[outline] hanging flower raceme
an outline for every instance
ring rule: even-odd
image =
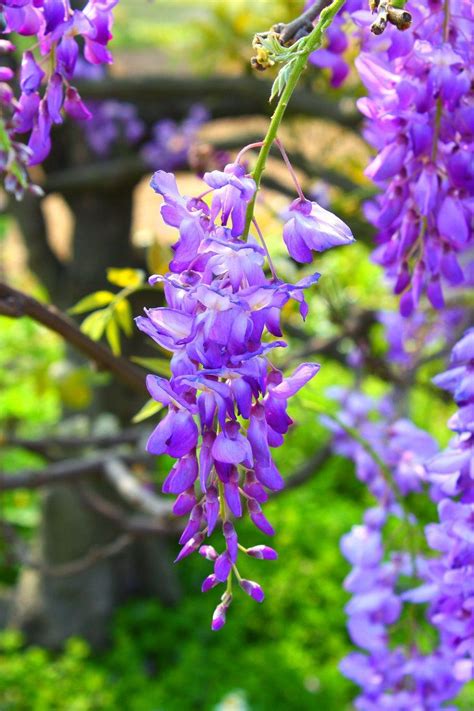
[[[450,369],[434,379],[435,384],[451,393],[459,408],[447,424],[455,435],[449,447],[427,462],[428,477],[433,486],[432,497],[438,501],[439,523],[429,525],[426,529],[427,540],[430,547],[440,554],[430,565],[426,576],[429,593],[426,598],[430,602],[429,617],[434,627],[440,632],[440,644],[455,658],[455,673],[460,680],[469,681],[474,678],[474,616],[472,572],[474,568],[474,329],[470,329],[456,345],[452,352]]]
[[[465,0],[449,0],[444,3],[407,3],[414,19],[412,30],[402,34],[391,28],[380,38],[371,39],[355,63],[370,96],[359,101],[358,106],[366,118],[366,137],[378,152],[365,172],[384,192],[366,208],[366,215],[378,230],[375,257],[394,281],[394,292],[400,295],[401,314],[408,315],[416,308],[424,291],[435,309],[444,306],[443,285],[458,286],[466,282],[464,272],[473,242],[472,226],[474,185],[472,80],[474,27],[471,14],[471,4]]]
[[[348,44],[343,25],[355,27],[353,34],[363,49],[354,63],[369,95],[358,101],[358,106],[365,118],[365,138],[378,152],[365,172],[381,190],[380,196],[366,206],[366,216],[377,230],[375,260],[383,266],[394,285],[394,292],[400,295],[400,308],[403,315],[412,314],[424,292],[435,308],[441,308],[444,302],[443,289],[469,283],[469,262],[472,258],[473,234],[474,157],[473,107],[474,27],[471,0],[453,0],[426,2],[411,0],[405,6],[412,16],[411,28],[404,33],[389,23],[382,35],[376,36],[369,30],[375,18],[368,10],[366,0],[348,0],[345,9],[328,31],[328,46],[313,53],[311,60],[315,65],[332,69],[332,85],[339,86],[347,76],[349,68],[343,57]]]
[[[472,570],[474,566],[474,475],[474,388],[474,330],[469,330],[453,349],[450,369],[434,379],[435,384],[451,392],[460,409],[448,423],[456,435],[447,449],[439,453],[434,440],[407,420],[391,423],[394,411],[389,399],[376,404],[381,418],[376,422],[369,417],[376,403],[363,395],[341,391],[335,393],[343,406],[338,425],[333,423],[335,451],[355,460],[357,477],[364,482],[377,500],[377,507],[366,512],[363,525],[356,526],[341,541],[342,552],[353,567],[345,582],[345,589],[353,595],[346,608],[350,638],[361,650],[348,655],[341,664],[342,672],[359,685],[362,691],[354,706],[361,710],[416,708],[453,708],[444,704],[455,698],[464,685],[474,678],[474,621],[472,599]],[[406,507],[408,494],[424,494],[428,485],[432,499],[438,504],[439,522],[425,528],[429,552],[422,557],[417,550],[417,540],[421,543],[422,529]],[[428,623],[438,634],[430,650],[420,648],[421,631],[413,626],[409,608],[428,603],[424,628]],[[394,629],[405,629],[405,645],[394,641]],[[407,549],[393,549],[393,539],[403,541]]]
[[[119,0],[89,0],[81,10],[72,10],[68,0],[4,0],[0,5],[0,16],[4,24],[3,34],[8,37],[18,35],[36,38],[36,43],[32,41],[32,48],[23,53],[19,74],[20,94],[17,98],[6,83],[0,86],[0,101],[3,106],[3,112],[0,148],[0,167],[4,174],[6,190],[20,197],[30,185],[26,166],[41,163],[50,152],[51,145],[50,136],[53,125],[62,123],[64,112],[76,120],[88,120],[91,115],[77,91],[70,83],[75,74],[77,64],[83,54],[84,61],[94,65],[112,62],[107,45],[111,37],[112,11]],[[14,77],[13,71],[1,68],[0,79],[8,81]],[[19,138],[25,134],[28,138],[27,144],[20,143]]]
[[[180,231],[168,275],[150,277],[150,284],[163,284],[167,306],[147,309],[136,325],[160,346],[171,353],[171,380],[149,375],[146,383],[151,396],[169,409],[150,437],[147,450],[156,455],[167,454],[178,460],[163,483],[163,491],[177,496],[173,513],[190,517],[180,539],[182,548],[177,561],[196,551],[213,564],[213,570],[203,582],[203,592],[220,585],[227,585],[212,619],[212,629],[222,628],[232,597],[233,576],[245,593],[261,603],[265,596],[258,583],[241,577],[239,554],[269,561],[278,557],[274,549],[261,542],[247,549],[240,545],[233,521],[247,513],[258,531],[270,537],[275,531],[261,509],[270,492],[280,490],[285,483],[272,458],[271,448],[280,446],[292,422],[287,412],[288,400],[319,372],[318,364],[304,362],[287,378],[267,360],[272,349],[285,347],[280,324],[282,308],[291,300],[297,301],[303,318],[308,312],[303,290],[319,281],[316,273],[290,285],[273,276],[268,280],[265,270],[266,245],[260,246],[252,236],[244,240],[247,207],[255,195],[256,184],[239,161],[203,175],[210,194],[208,204],[200,197],[190,199],[181,195],[173,175],[160,170],[153,175],[151,186],[164,200],[161,212],[164,222]],[[312,250],[321,233],[333,228],[329,215],[325,210],[320,222],[317,213],[305,219],[304,234]],[[219,550],[206,542],[216,528],[222,530],[224,546]],[[348,242],[353,239],[347,227],[332,216]],[[326,240],[323,249],[332,244]]]
[[[405,610],[413,600],[403,590],[407,579],[413,576],[413,563],[406,552],[388,552],[383,542],[383,528],[391,521],[383,507],[367,510],[363,525],[356,526],[341,540],[341,550],[353,567],[344,584],[345,589],[353,595],[346,607],[348,618],[348,630],[352,640],[361,650],[348,654],[340,664],[341,672],[362,688],[355,702],[357,711],[370,711],[412,709],[451,709],[455,708],[444,704],[457,696],[463,685],[462,680],[456,677],[451,655],[440,647],[424,654],[419,647],[419,634]],[[404,632],[410,643],[405,646],[393,643],[391,634],[395,625]],[[416,561],[418,571],[427,564],[419,557]]]

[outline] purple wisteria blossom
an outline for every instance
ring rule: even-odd
[[[138,115],[136,107],[132,103],[112,100],[98,102],[87,102],[87,107],[92,117],[83,124],[84,135],[89,146],[97,156],[102,157],[109,156],[113,149],[122,145],[133,146],[137,144],[144,135],[145,127],[143,122]]]
[[[455,435],[448,448],[429,460],[426,466],[428,478],[433,486],[432,496],[438,501],[439,523],[429,525],[426,529],[427,540],[430,548],[439,552],[439,557],[431,562],[426,577],[430,587],[429,618],[440,634],[440,644],[454,656],[456,676],[463,681],[474,679],[474,591],[473,582],[474,560],[474,329],[470,329],[453,348],[450,369],[434,379],[435,384],[451,393],[459,409],[450,419],[448,425]]]
[[[357,475],[376,498],[377,506],[366,512],[363,525],[356,526],[341,541],[342,552],[353,567],[345,582],[345,589],[353,595],[346,608],[349,636],[361,650],[350,654],[341,663],[342,672],[362,688],[354,706],[362,711],[381,709],[455,709],[446,704],[457,696],[463,685],[474,679],[474,616],[472,574],[474,567],[474,361],[474,329],[470,329],[453,348],[450,369],[434,379],[435,384],[449,391],[460,409],[448,422],[455,435],[448,448],[440,453],[432,438],[407,420],[393,421],[394,409],[389,399],[377,402],[356,392],[335,391],[343,409],[338,424],[332,424],[335,451],[354,459]],[[439,522],[425,526],[428,554],[420,555],[421,529],[408,509],[407,494],[423,494],[428,487],[432,499],[438,504]],[[420,647],[421,634],[409,621],[409,607],[427,603],[426,620],[438,634],[429,651]],[[408,551],[387,546],[397,527]],[[394,636],[394,629],[410,629],[404,646]],[[370,419],[376,406],[379,420]],[[390,537],[385,532],[389,523]]]
[[[88,0],[82,9],[72,9],[69,0],[4,0],[0,5],[0,13],[5,25],[3,32],[6,37],[17,35],[36,38],[30,49],[24,52],[19,73],[20,96],[16,97],[7,82],[14,77],[10,70],[0,73],[0,102],[3,108],[2,133],[0,144],[0,167],[5,176],[5,188],[19,198],[29,185],[27,165],[34,165],[43,161],[50,151],[50,137],[52,125],[62,123],[64,112],[76,120],[87,120],[91,116],[77,91],[70,83],[74,76],[78,62],[82,58],[93,66],[111,62],[111,55],[106,46],[111,38],[112,11],[119,0]],[[10,42],[2,44],[2,51],[11,51]],[[19,137],[26,134],[27,139],[26,145],[19,142]]]
[[[164,222],[180,232],[168,274],[151,276],[150,283],[163,285],[167,305],[145,310],[145,315],[137,318],[137,326],[170,354],[171,380],[151,374],[146,380],[151,397],[167,407],[167,412],[148,439],[148,451],[157,455],[166,454],[178,459],[163,483],[163,492],[177,495],[173,512],[190,517],[180,539],[179,560],[196,551],[213,564],[213,572],[203,581],[203,592],[220,585],[227,585],[212,619],[212,630],[223,627],[232,597],[231,586],[234,575],[243,591],[259,603],[265,595],[258,583],[242,577],[237,567],[239,551],[253,558],[271,560],[278,557],[274,549],[262,543],[246,549],[239,544],[233,520],[247,514],[259,532],[271,537],[275,531],[262,510],[269,492],[281,490],[285,483],[273,460],[271,449],[280,446],[292,422],[287,412],[288,400],[319,372],[317,363],[302,363],[287,377],[267,359],[274,348],[286,347],[280,324],[282,308],[291,300],[296,301],[303,317],[308,313],[303,291],[317,282],[320,274],[313,274],[291,285],[282,281],[273,273],[270,280],[265,272],[266,245],[260,246],[252,235],[244,239],[247,207],[255,195],[256,185],[240,161],[204,174],[207,202],[202,197],[188,198],[180,194],[174,175],[160,170],[154,174],[150,185],[164,199],[161,211]],[[324,222],[318,223],[318,213],[305,224],[305,236],[312,246],[328,223],[349,234],[349,230],[324,209]],[[223,530],[224,548],[218,551],[206,542],[216,528]]]
[[[349,619],[348,630],[352,640],[362,651],[350,653],[340,664],[341,671],[362,689],[355,702],[355,708],[359,711],[406,711],[413,709],[436,711],[450,709],[454,711],[456,707],[444,705],[458,694],[463,684],[456,676],[450,655],[438,648],[427,654],[420,651],[417,646],[418,641],[416,633],[405,648],[391,642],[391,631],[394,624],[404,625],[402,615],[407,598],[399,592],[403,587],[403,580],[412,575],[412,563],[406,553],[392,553],[388,555],[383,542],[382,530],[386,522],[387,514],[383,507],[367,510],[363,525],[355,526],[341,541],[341,550],[353,567],[343,586],[353,595],[346,608]]]
[[[140,151],[147,165],[153,168],[159,168],[166,171],[174,171],[185,168],[189,163],[189,154],[196,140],[199,130],[210,118],[209,112],[202,105],[194,105],[185,119],[179,123],[170,119],[163,119],[155,123],[152,129],[152,137]]]
[[[303,263],[309,263],[313,260],[312,251],[324,251],[332,247],[350,244],[354,239],[350,229],[341,219],[315,202],[299,199],[294,201],[285,215],[286,221],[283,232],[283,237],[289,253],[296,261]]]
[[[363,0],[348,0],[344,11],[328,30],[328,46],[312,55],[313,64],[332,69],[332,84],[338,87],[349,73],[343,55],[349,43],[343,29],[346,23],[355,27],[354,35],[361,44],[362,50],[355,62],[360,77],[369,94],[357,102],[365,118],[365,137],[377,153],[365,172],[383,192],[365,207],[366,216],[377,230],[375,260],[383,266],[393,283],[394,292],[400,295],[400,307],[402,315],[409,315],[415,310],[424,292],[435,308],[443,307],[445,287],[457,287],[470,283],[469,275],[473,243],[474,149],[473,78],[474,56],[474,25],[472,19],[472,3],[468,0],[424,3],[412,0],[405,6],[414,18],[410,30],[402,33],[390,24],[381,36],[372,35],[369,28],[374,19]]]

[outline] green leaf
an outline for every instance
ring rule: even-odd
[[[6,152],[8,152],[11,144],[3,119],[0,119],[0,148]]]
[[[74,314],[78,314],[97,309],[105,306],[111,303],[115,297],[114,293],[103,290],[102,291],[98,291],[88,295],[82,299],[75,305],[69,309],[69,313]]]
[[[160,411],[164,408],[164,405],[154,400],[149,400],[139,411],[132,419],[132,423],[138,423],[143,421],[147,419]]]
[[[111,316],[107,309],[103,309],[94,312],[87,317],[81,324],[81,330],[93,340],[98,341],[102,336],[105,328]]]
[[[127,288],[136,287],[144,283],[145,275],[142,270],[129,268],[109,268],[107,271],[107,279],[110,283],[123,288]]]
[[[105,334],[109,345],[113,353],[117,356],[121,354],[121,350],[120,335],[119,327],[116,319],[113,316],[108,322],[106,326]]]
[[[157,358],[135,357],[131,357],[132,361],[140,365],[146,369],[164,376],[169,378],[170,372],[169,361],[165,359]]]
[[[126,299],[122,299],[115,304],[114,312],[117,322],[119,326],[123,331],[127,337],[131,337],[133,330],[133,325],[132,312],[130,304]]]

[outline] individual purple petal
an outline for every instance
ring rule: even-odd
[[[242,505],[239,490],[238,481],[230,481],[224,484],[224,494],[226,503],[230,510],[232,514],[238,518],[242,516]]]
[[[219,502],[217,489],[213,486],[210,486],[207,491],[205,508],[208,530],[208,536],[211,535],[215,527],[219,514]]]
[[[196,505],[191,512],[191,514],[188,523],[183,532],[178,542],[182,545],[186,544],[189,540],[197,534],[201,525],[203,517],[203,509],[201,505]]]
[[[20,85],[22,92],[29,94],[34,92],[38,89],[45,74],[41,67],[37,64],[33,55],[30,51],[24,53],[22,60],[20,76]]]
[[[227,550],[218,557],[215,563],[214,568],[214,574],[219,582],[225,582],[229,576],[232,569],[232,561]]]
[[[233,564],[237,561],[238,549],[238,540],[237,535],[235,529],[233,525],[230,521],[226,521],[223,525],[223,531],[226,542],[227,550],[231,560]]]
[[[79,47],[74,37],[73,37],[67,35],[62,38],[57,47],[56,54],[56,59],[59,72],[67,79],[71,79],[74,74],[79,54]]]
[[[201,544],[204,539],[204,533],[198,533],[185,544],[180,552],[174,562],[178,562],[184,558],[188,556],[194,552],[199,548]]]
[[[203,582],[201,588],[201,592],[206,592],[218,585],[221,582],[215,577],[216,576],[212,574],[208,576],[207,576]]]
[[[256,500],[250,499],[248,502],[248,506],[250,517],[255,526],[261,530],[265,534],[272,536],[275,534],[275,531],[262,512],[260,506]]]
[[[220,603],[216,608],[213,614],[211,628],[213,631],[217,631],[222,628],[225,624],[226,620],[226,615],[227,607],[224,603]]]
[[[173,506],[173,514],[179,516],[185,515],[189,513],[193,508],[197,502],[195,495],[194,488],[190,488],[180,494],[176,500]]]
[[[383,181],[394,176],[401,171],[406,157],[407,147],[405,141],[389,143],[389,144],[382,149],[380,153],[376,156],[365,171],[365,175],[375,181]]]
[[[49,114],[53,123],[59,124],[62,123],[61,109],[63,102],[63,81],[61,76],[57,72],[54,73],[49,81],[47,94],[46,96]]]
[[[466,244],[469,238],[469,232],[464,213],[462,203],[459,199],[448,195],[444,200],[438,212],[437,219],[437,225],[441,236],[451,239],[460,244]]]
[[[272,491],[279,491],[284,488],[284,480],[275,465],[273,461],[266,467],[256,466],[255,471],[258,480],[265,486]]]
[[[282,382],[271,389],[272,395],[273,397],[288,399],[294,395],[320,371],[320,365],[315,363],[302,363],[297,367],[292,375],[283,379]]]
[[[192,486],[196,480],[198,473],[198,468],[195,455],[192,454],[179,459],[164,482],[162,489],[164,493],[181,494]]]
[[[64,102],[64,108],[69,115],[76,120],[88,120],[92,118],[92,115],[83,102],[77,90],[73,87],[69,87],[66,92],[66,98]]]

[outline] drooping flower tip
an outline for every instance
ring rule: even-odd
[[[307,200],[298,199],[293,202],[285,216],[286,222],[283,229],[283,237],[289,253],[292,258],[299,262],[308,263],[312,262],[312,251],[322,252],[333,247],[347,245],[353,243],[355,239],[348,225],[331,212],[323,208],[315,202]]]
[[[193,537],[187,541],[174,561],[176,563],[183,559],[191,554],[199,548],[204,539],[204,534],[200,532]]]
[[[278,559],[278,553],[272,548],[268,546],[264,545],[259,545],[246,549],[246,554],[257,559],[274,560]]]
[[[208,591],[218,585],[220,582],[216,577],[214,574],[210,574],[210,575],[206,577],[202,584],[201,589],[203,593]]]
[[[253,581],[245,579],[240,579],[239,583],[242,589],[251,597],[256,601],[260,603],[264,600],[265,596],[263,590],[259,584]]]
[[[225,625],[226,619],[226,613],[231,601],[231,598],[228,598],[217,606],[213,614],[211,625],[211,629],[214,631],[218,631],[220,629]]]

